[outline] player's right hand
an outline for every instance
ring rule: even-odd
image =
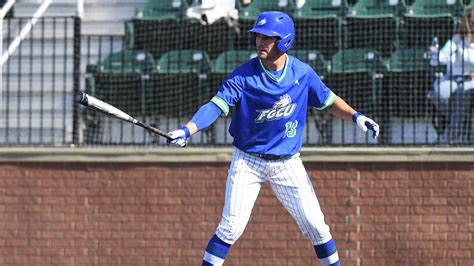
[[[187,137],[188,137],[185,130],[180,127],[179,129],[169,132],[168,135],[173,139],[167,141],[168,144],[172,144],[179,147],[185,147],[187,143]]]

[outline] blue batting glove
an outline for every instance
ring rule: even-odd
[[[370,130],[373,132],[373,139],[375,139],[378,137],[379,133],[379,125],[373,121],[373,120],[358,112],[353,115],[352,119],[358,126],[360,128],[365,132],[369,129]]]
[[[185,147],[187,143],[187,139],[190,135],[190,133],[188,128],[184,126],[180,126],[178,129],[170,132],[167,134],[173,139],[167,141],[168,144],[172,144],[179,147]]]

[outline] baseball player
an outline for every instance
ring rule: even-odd
[[[340,265],[337,249],[331,235],[310,180],[299,156],[308,106],[321,110],[326,110],[337,117],[347,120],[352,120],[364,131],[371,130],[375,139],[379,133],[379,126],[371,119],[357,112],[328,88],[310,66],[287,54],[286,51],[291,48],[295,36],[293,21],[286,13],[271,11],[261,13],[250,31],[256,34],[257,57],[251,59],[235,70],[230,75],[210,102],[202,106],[187,124],[169,133],[173,139],[170,143],[181,147],[185,146],[188,138],[195,133],[208,127],[220,116],[227,116],[231,107],[235,108],[229,130],[234,139],[232,159],[227,178],[224,207],[221,220],[205,251],[202,265],[222,265],[232,244],[241,236],[248,222],[259,191],[263,182],[268,182],[276,196],[295,220],[303,234],[311,241],[321,265]]]

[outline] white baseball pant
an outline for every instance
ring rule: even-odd
[[[263,182],[268,181],[273,191],[279,200],[290,214],[294,218],[303,234],[316,246],[327,242],[332,238],[329,227],[326,223],[311,182],[308,176],[298,153],[287,159],[268,161],[234,148],[232,159],[227,178],[225,198],[225,205],[223,209],[222,218],[217,228],[216,234],[220,239],[229,244],[233,244],[242,234],[249,220],[251,212]]]

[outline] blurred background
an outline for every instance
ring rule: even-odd
[[[254,36],[248,32],[260,11],[281,10],[293,17],[296,27],[296,40],[290,54],[311,65],[330,88],[358,110],[381,124],[381,137],[375,141],[349,123],[333,118],[326,112],[310,110],[303,142],[309,146],[427,146],[462,146],[474,144],[473,124],[474,97],[470,85],[470,69],[474,62],[470,57],[470,18],[466,15],[473,4],[466,0],[244,0],[225,1],[149,0],[108,0],[3,1],[2,5],[12,4],[3,21],[2,87],[0,91],[0,146],[141,146],[166,145],[164,141],[139,128],[73,104],[74,92],[84,91],[129,113],[136,118],[169,132],[188,120],[200,105],[210,100],[229,73],[236,67],[254,56]],[[231,118],[230,114],[191,139],[190,146],[230,146],[232,139],[227,130]]]

